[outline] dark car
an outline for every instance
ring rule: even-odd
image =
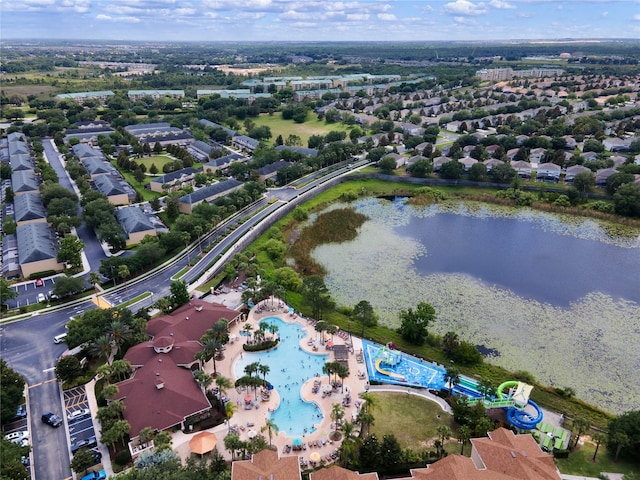
[[[93,455],[93,459],[95,463],[96,464],[100,463],[102,458],[102,453],[98,450],[97,446],[96,448],[92,448],[91,451]]]
[[[97,445],[97,441],[95,436],[93,436],[86,439],[79,440],[75,442],[71,445],[71,451],[74,455],[79,449],[84,448],[89,448],[96,447]]]
[[[62,423],[62,419],[53,413],[49,412],[42,415],[42,421],[47,424],[55,428],[55,427],[59,427]]]

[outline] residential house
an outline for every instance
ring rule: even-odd
[[[16,233],[18,248],[18,257],[21,271],[23,278],[30,278],[31,275],[46,271],[61,271],[65,266],[57,261],[58,242],[54,232],[46,223],[28,223],[17,226]]]
[[[120,400],[125,404],[124,417],[131,426],[130,437],[135,438],[143,428],[148,427],[160,431],[179,426],[184,428],[187,418],[208,417],[211,406],[204,393],[194,379],[192,371],[200,365],[193,357],[201,348],[200,339],[211,325],[224,318],[233,323],[240,317],[239,313],[222,305],[209,303],[195,299],[175,310],[172,314],[152,319],[148,322],[147,331],[151,339],[128,349],[124,357],[135,369],[132,377],[117,384],[119,392],[110,400]]]
[[[561,167],[553,163],[540,163],[537,168],[536,180],[539,180],[549,182],[558,182],[561,172]]]
[[[147,236],[156,236],[157,232],[153,224],[144,212],[138,206],[130,206],[116,210],[116,216],[125,233],[126,239],[126,246],[130,246],[138,244]]]
[[[255,480],[259,479],[270,480],[293,480],[301,478],[300,464],[297,456],[286,456],[280,457],[278,452],[269,449],[265,449],[253,455],[250,460],[238,461],[233,462],[231,472],[231,480]]]
[[[580,155],[583,157],[584,161],[594,161],[598,159],[598,154],[595,152],[590,151],[588,152],[584,152]]]
[[[510,161],[514,161],[515,157],[518,153],[520,149],[518,148],[512,148],[514,149],[509,149],[506,153],[507,157],[509,160]]]
[[[63,100],[68,99],[83,104],[88,100],[96,100],[101,103],[105,103],[109,98],[115,95],[113,91],[90,91],[92,92],[87,92],[65,93],[56,95],[56,99]]]
[[[109,202],[114,205],[125,205],[131,202],[130,196],[131,194],[130,190],[132,190],[124,181],[120,180],[109,174],[97,175],[93,181],[94,188],[107,197]]]
[[[565,172],[565,180],[564,178],[565,183],[572,183],[576,175],[580,173],[586,172],[590,172],[592,171],[588,168],[581,165],[574,165],[572,166],[567,168]]]
[[[121,176],[119,172],[113,165],[106,161],[101,157],[91,156],[81,160],[81,164],[84,166],[93,181],[98,175],[109,174],[116,178]]]
[[[379,478],[377,473],[373,472],[361,474],[355,471],[346,469],[337,465],[331,465],[331,466],[318,470],[310,474],[309,480],[378,480]]]
[[[499,165],[506,163],[501,160],[495,158],[491,158],[489,159],[484,161],[485,167],[486,167],[486,171],[489,172],[495,167]]]
[[[21,170],[13,173],[12,172],[11,181],[13,191],[16,196],[28,193],[39,193],[39,182],[33,170]]]
[[[417,162],[420,161],[425,160],[429,160],[428,158],[422,155],[414,155],[407,159],[406,160],[406,164],[407,168],[409,168]]]
[[[632,142],[638,138],[631,137],[624,139],[614,137],[612,138],[607,138],[603,140],[603,144],[606,150],[613,152],[627,152]]]
[[[184,90],[175,90],[160,89],[156,90],[128,90],[128,97],[131,101],[135,101],[141,98],[146,97],[150,97],[155,100],[162,97],[181,98],[185,97]]]
[[[179,207],[181,212],[190,214],[195,206],[204,201],[212,201],[242,187],[243,183],[235,179],[229,179],[224,181],[215,183],[215,184],[201,188],[189,194],[182,196],[179,200]]]
[[[245,162],[249,159],[243,155],[234,152],[230,154],[210,161],[203,165],[203,171],[206,173],[214,173],[219,170],[225,171],[231,163],[238,162]]]
[[[458,160],[458,162],[462,163],[464,166],[465,171],[469,171],[472,166],[479,161],[471,157],[463,157]]]
[[[404,165],[406,164],[406,157],[404,157],[397,153],[390,153],[386,155],[380,160],[390,158],[394,160],[396,165],[395,168],[399,168]]]
[[[139,140],[141,144],[149,144],[153,148],[157,142],[163,147],[165,147],[170,144],[184,146],[190,145],[195,139],[189,132],[175,131],[164,134],[141,136]]]
[[[155,178],[149,182],[149,187],[152,191],[162,193],[178,190],[185,186],[191,186],[195,185],[195,175],[198,171],[191,167],[181,169]]]
[[[298,153],[306,157],[314,157],[318,155],[318,151],[317,149],[295,146],[280,145],[276,147],[276,151],[282,151],[286,150]]]
[[[528,162],[524,161],[511,161],[510,163],[511,167],[515,169],[518,175],[523,178],[530,178],[532,169],[532,165]]]
[[[530,150],[529,157],[529,161],[532,163],[540,163],[543,159],[546,152],[546,149],[542,148],[535,148]]]
[[[614,167],[616,168],[626,163],[626,157],[619,155],[616,155],[609,157],[609,161],[610,160],[614,162]]]
[[[197,140],[191,144],[187,147],[187,151],[199,162],[205,162],[209,160],[209,156],[212,151],[221,149],[219,144],[213,144]]]
[[[606,185],[607,180],[610,176],[614,174],[619,173],[617,169],[613,168],[608,168],[604,169],[596,170],[596,186],[602,187]]]
[[[249,152],[253,152],[259,146],[260,142],[257,140],[247,136],[243,135],[237,135],[232,138],[232,143],[235,148]]]
[[[281,169],[292,165],[292,162],[284,161],[285,160],[280,160],[273,163],[266,165],[262,167],[257,170],[259,177],[259,182],[264,182],[267,180],[276,176],[278,171]]]
[[[433,166],[434,172],[435,172],[439,171],[442,165],[449,162],[450,161],[452,161],[452,158],[445,156],[441,156],[433,159]]]
[[[19,171],[32,170],[34,169],[34,163],[33,159],[29,154],[21,153],[16,153],[11,155],[10,156],[10,165],[13,172]]]
[[[24,225],[28,223],[46,223],[47,219],[47,215],[45,210],[39,193],[26,193],[26,194],[15,196],[14,201],[14,219],[17,225]]]
[[[229,136],[231,138],[232,138],[238,134],[233,130],[229,128],[214,122],[204,119],[200,119],[198,122],[206,127],[211,127],[214,129],[221,129],[226,132]]]

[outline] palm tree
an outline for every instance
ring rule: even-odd
[[[127,377],[131,370],[131,365],[127,360],[119,359],[121,360],[116,360],[112,363],[110,367],[111,371],[111,377],[115,377],[119,381]]]
[[[122,345],[126,342],[131,339],[132,335],[131,328],[121,320],[115,318],[109,325],[107,332],[111,340],[111,345],[112,349],[110,355],[108,363],[111,363]]]
[[[205,359],[205,362],[209,360],[213,360],[213,377],[217,376],[216,355],[222,344],[219,339],[208,337],[210,338],[204,337],[204,341],[202,345],[203,358]]]
[[[442,457],[444,453],[444,449],[445,441],[449,439],[451,436],[451,430],[448,426],[444,425],[441,425],[437,427],[437,433],[441,444],[441,448],[439,454],[439,458],[443,458]]]
[[[445,373],[444,378],[445,383],[449,385],[449,395],[451,396],[454,388],[460,381],[460,374],[459,370],[455,367],[452,366],[447,368]]]
[[[154,440],[154,449],[158,451],[167,450],[171,449],[172,442],[172,438],[169,433],[165,431],[161,431],[156,434]]]
[[[315,331],[319,333],[323,332],[327,325],[327,323],[321,320],[315,323],[314,327]]]
[[[627,434],[623,431],[617,430],[619,431],[615,431],[609,435],[609,446],[611,447],[616,446],[616,451],[614,461],[617,464],[619,455],[622,449],[630,444],[630,440]]]
[[[106,334],[100,336],[94,340],[90,347],[90,351],[92,355],[98,358],[104,358],[105,361],[109,362],[111,359],[110,354],[111,356],[112,347],[111,338]]]
[[[585,419],[581,418],[578,418],[573,421],[573,428],[577,431],[574,432],[576,437],[575,442],[573,446],[574,449],[577,448],[578,443],[580,438],[591,426],[589,422]]]
[[[89,275],[88,280],[89,284],[91,284],[97,291],[96,287],[100,282],[100,278],[99,273],[91,271]]]
[[[494,396],[496,392],[496,388],[494,387],[490,381],[484,378],[481,378],[481,379],[478,386],[478,390],[483,396],[483,398],[490,397]]]
[[[349,377],[350,373],[348,367],[339,363],[338,362],[338,367],[336,373],[336,374],[341,380],[341,393],[345,392],[344,391],[344,379],[348,377]]]
[[[202,370],[198,370],[194,373],[194,377],[196,381],[201,388],[205,394],[207,389],[213,382],[213,378],[208,374]]]
[[[220,394],[221,397],[227,393],[227,389],[234,387],[230,379],[226,377],[222,376],[217,376],[215,380],[216,386],[218,387]]]
[[[266,381],[266,374],[270,372],[270,367],[267,365],[259,364],[257,370],[263,377],[263,383],[266,387],[267,382]]]
[[[470,428],[468,426],[464,425],[458,429],[457,435],[458,439],[458,440],[461,444],[461,453],[459,454],[463,455],[464,453],[464,447],[465,445],[471,438],[472,433]]]
[[[597,452],[598,454],[599,447],[602,443],[606,441],[606,437],[604,434],[600,433],[596,433],[595,435],[594,433],[593,439],[596,443],[596,448],[592,458],[592,462],[596,462]]]
[[[215,322],[211,330],[211,336],[220,340],[223,344],[228,342],[229,338],[229,331],[228,320],[225,318],[221,318],[216,322]]]
[[[120,265],[118,268],[118,276],[123,280],[128,277],[130,276],[130,271],[127,265]]]
[[[271,448],[272,444],[272,435],[273,433],[277,434],[279,430],[278,426],[269,418],[268,417],[265,421],[265,425],[261,428],[261,432],[267,431],[268,436],[269,440],[269,445]]]
[[[253,326],[248,322],[243,325],[243,331],[247,332],[247,341],[248,341],[251,335],[251,331],[253,330]]]
[[[237,410],[237,405],[230,401],[225,404],[225,414],[228,427],[230,433],[230,420]]]
[[[139,442],[141,445],[145,445],[153,440],[156,434],[155,430],[154,430],[150,427],[145,427],[139,431]]]
[[[329,384],[331,384],[331,376],[334,372],[334,367],[333,362],[327,362],[322,368],[323,373],[327,375],[329,379]]]
[[[337,431],[338,429],[338,424],[340,420],[344,417],[344,409],[341,404],[337,403],[332,404],[331,418],[335,423],[335,429],[333,430]]]

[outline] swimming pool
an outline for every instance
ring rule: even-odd
[[[280,406],[270,414],[270,418],[277,426],[279,430],[293,437],[302,437],[307,433],[315,431],[314,424],[320,423],[324,418],[322,412],[316,404],[303,401],[300,392],[302,384],[317,374],[323,375],[322,368],[330,357],[326,354],[310,354],[299,347],[299,341],[307,335],[300,323],[288,323],[277,317],[268,317],[260,321],[277,326],[280,343],[277,348],[262,352],[244,352],[243,357],[236,361],[234,371],[236,378],[244,376],[244,367],[254,361],[271,367],[265,378],[274,386],[280,396]]]

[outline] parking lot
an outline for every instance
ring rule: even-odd
[[[17,413],[16,411],[17,417],[4,425],[4,435],[9,439],[14,438],[13,442],[24,445],[30,445],[31,441],[29,437],[27,412],[26,405],[24,404],[19,406]],[[30,451],[29,454],[22,457],[22,462],[25,466],[28,472],[30,473],[30,467],[32,459]]]
[[[69,390],[64,391],[65,413],[67,419],[69,434],[69,442],[72,455],[81,448],[87,448],[91,449],[97,446],[97,438],[84,386],[80,386]],[[97,453],[95,457],[96,463],[99,463],[99,456]]]

